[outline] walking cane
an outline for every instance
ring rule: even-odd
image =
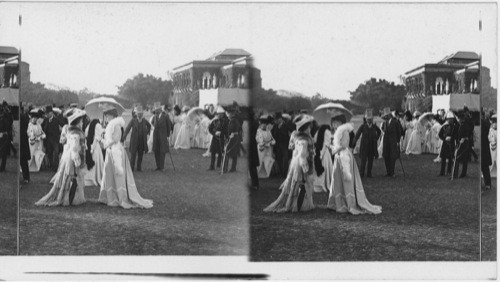
[[[173,168],[174,172],[175,170],[175,168],[173,160],[171,155],[171,151],[169,149],[169,154],[170,158]]]
[[[225,168],[226,164],[227,146],[228,148],[229,142],[231,140],[228,140],[224,146],[223,157],[221,168],[221,175],[225,174],[224,173]]]

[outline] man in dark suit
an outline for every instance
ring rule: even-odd
[[[59,119],[55,118],[52,106],[46,106],[46,113],[47,117],[44,120],[42,124],[42,128],[47,137],[45,142],[46,146],[46,153],[48,157],[49,162],[49,166],[53,171],[57,171],[58,167],[59,159],[59,144],[61,131],[60,127],[61,125]]]
[[[23,178],[23,182],[26,184],[30,182],[30,175],[29,168],[28,164],[31,157],[29,144],[29,140],[27,132],[28,127],[29,123],[29,117],[23,106],[21,106],[20,113],[20,164],[22,172]]]
[[[364,175],[366,165],[368,162],[367,173],[367,177],[372,177],[371,171],[372,171],[373,160],[378,158],[377,141],[381,134],[381,130],[373,122],[373,113],[371,109],[367,109],[365,115],[366,123],[363,123],[359,128],[355,136],[353,144],[355,145],[361,136],[361,141],[359,155],[361,159],[360,172],[360,176],[363,177]]]
[[[226,134],[225,135],[228,139],[227,149],[225,153],[226,153],[226,158],[227,160],[225,164],[224,170],[226,170],[229,159],[229,157],[232,161],[231,168],[229,172],[236,172],[237,160],[240,151],[241,135],[241,125],[240,121],[236,115],[237,109],[233,107],[229,107],[226,113],[228,120],[229,120]]]
[[[396,161],[400,156],[399,142],[401,138],[401,126],[398,120],[394,117],[389,108],[384,108],[383,117],[385,121],[382,126],[384,132],[383,145],[383,157],[384,157],[387,174],[386,176],[395,177],[394,173],[395,169],[395,165]]]
[[[288,171],[289,156],[289,152],[290,152],[288,148],[290,139],[291,128],[289,126],[284,120],[281,113],[279,111],[275,116],[276,124],[273,128],[271,134],[272,132],[273,137],[276,141],[276,146],[275,144],[274,149],[276,156],[276,160],[280,172],[282,177],[286,178]]]
[[[459,177],[461,178],[466,177],[467,173],[468,163],[471,157],[472,141],[474,126],[473,122],[470,121],[466,115],[465,111],[460,111],[458,115],[460,121],[457,128],[455,143],[456,141],[456,162],[454,168],[453,177],[455,178],[458,176],[459,164],[462,163],[462,172]]]
[[[134,171],[136,158],[137,156],[137,171],[142,171],[142,162],[143,154],[148,152],[147,141],[147,137],[150,131],[151,127],[150,123],[145,119],[143,117],[143,110],[141,105],[135,108],[136,117],[132,118],[125,130],[123,138],[125,140],[131,129],[132,131],[130,141],[129,148],[131,155],[130,161],[131,165],[132,171]]]
[[[157,167],[156,170],[159,171],[164,171],[165,154],[169,152],[169,138],[171,130],[171,122],[168,115],[159,103],[155,103],[154,106],[155,116],[153,119],[153,126],[155,127],[153,135],[153,150],[155,157]]]

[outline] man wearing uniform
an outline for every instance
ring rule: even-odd
[[[241,136],[240,136],[242,129],[241,124],[239,120],[236,115],[236,109],[232,107],[228,109],[226,113],[229,120],[227,130],[226,137],[229,138],[226,147],[225,156],[227,161],[224,164],[224,171],[225,173],[228,165],[228,159],[231,158],[232,162],[231,168],[228,172],[236,172],[237,160],[239,154],[241,141]]]
[[[227,130],[228,122],[226,117],[225,119],[225,113],[224,109],[220,106],[218,106],[216,112],[216,116],[211,122],[208,129],[210,133],[213,137],[210,145],[211,161],[210,165],[209,170],[215,170],[215,159],[217,153],[217,168],[221,168],[223,149],[224,151],[225,137],[226,132],[227,134]]]
[[[442,126],[438,134],[439,138],[443,141],[442,144],[439,156],[441,159],[441,168],[439,176],[445,176],[446,161],[448,160],[448,166],[446,170],[446,175],[451,174],[454,160],[456,130],[455,115],[450,110],[446,115],[446,122]]]

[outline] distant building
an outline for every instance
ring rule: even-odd
[[[229,104],[235,101],[241,105],[249,105],[250,89],[261,88],[261,81],[260,70],[253,66],[253,59],[250,53],[242,49],[226,49],[222,51],[214,54],[205,60],[196,60],[173,69],[172,75],[174,90],[171,99],[173,104],[195,106],[203,106],[210,103],[215,104]]]
[[[402,77],[406,90],[406,96],[404,102],[404,108],[412,112],[416,110],[423,112],[433,110],[433,101],[443,101],[443,103],[451,103],[446,101],[456,100],[461,102],[466,100],[473,104],[479,100],[479,93],[481,93],[481,88],[486,89],[491,88],[490,70],[483,66],[480,70],[479,57],[476,53],[460,51],[448,56],[436,63],[425,64],[407,72]],[[445,95],[455,95],[458,94],[468,94],[468,96],[457,96],[437,97]],[[479,82],[480,72],[482,79],[480,84]]]

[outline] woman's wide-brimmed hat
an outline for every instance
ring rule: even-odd
[[[68,120],[68,124],[72,124],[76,119],[83,117],[86,115],[86,112],[83,110],[77,108],[73,108],[66,112],[66,117]]]
[[[312,122],[314,119],[311,115],[305,114],[300,114],[295,118],[293,122],[295,123],[296,127],[297,131],[298,130],[305,125]]]

